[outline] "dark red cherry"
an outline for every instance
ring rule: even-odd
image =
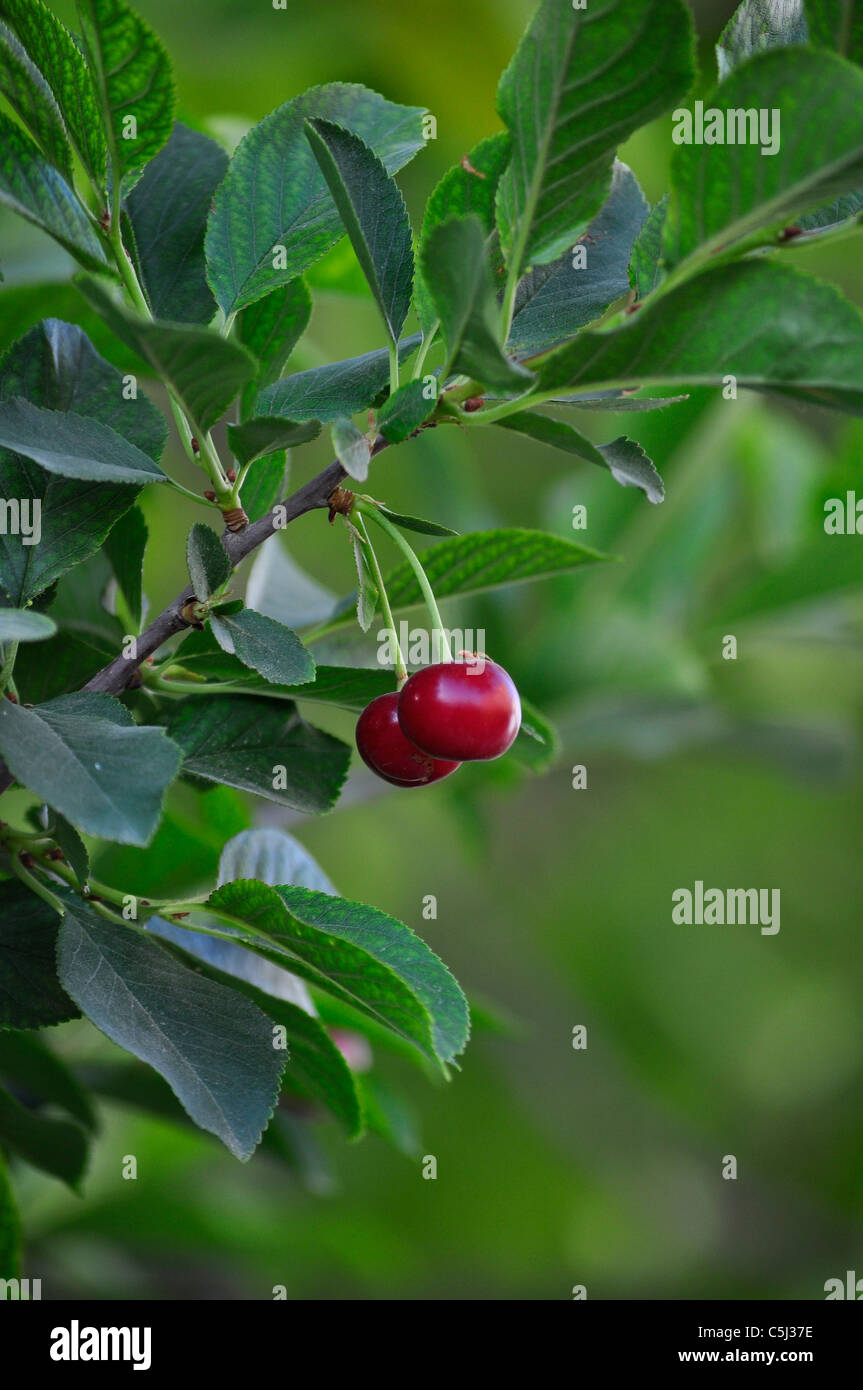
[[[512,679],[502,667],[485,657],[473,657],[464,652],[458,661],[433,665],[420,669],[409,678],[399,695],[398,714],[401,729],[407,738],[435,758],[452,758],[461,761],[494,759],[505,753],[514,741],[521,723],[521,708],[518,693]]]
[[[356,727],[356,743],[363,760],[382,779],[394,785],[404,787],[422,786],[440,780],[455,771],[460,764],[456,761],[441,761],[420,750],[406,738],[400,727],[398,717],[398,694],[394,692],[379,696],[370,703],[361,714]]]

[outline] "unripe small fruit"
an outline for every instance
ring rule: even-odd
[[[431,665],[413,673],[400,693],[398,707],[399,724],[406,738],[433,757],[466,761],[495,759],[506,752],[516,738],[521,722],[521,704],[516,687],[506,670],[487,658],[463,653],[458,661]]]
[[[438,781],[454,772],[459,762],[438,760],[423,752],[407,739],[401,730],[398,717],[399,694],[392,692],[380,696],[373,700],[360,715],[356,730],[357,747],[365,763],[382,779],[395,786],[406,787],[422,786]]]

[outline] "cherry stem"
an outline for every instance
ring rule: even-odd
[[[363,516],[355,506],[353,510],[353,519],[368,547],[368,554],[374,578],[378,588],[383,615],[392,646],[394,657],[394,670],[399,691],[407,681],[408,675],[405,660],[398,638],[395,624],[378,559],[366,528]]]
[[[358,498],[353,512],[360,511],[362,515],[374,520],[387,534],[404,554],[415,576],[432,620],[433,630],[440,634],[441,659],[445,662],[451,662],[453,658],[446,631],[435,597],[426,573],[418,557],[402,534],[384,515],[372,499]]]

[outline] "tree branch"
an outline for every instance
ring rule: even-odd
[[[330,495],[346,475],[340,463],[334,462],[290,497],[259,520],[237,533],[226,530],[221,538],[235,569],[249,554],[283,526],[275,524],[278,517],[286,525],[309,511],[327,506]],[[130,658],[120,655],[92,677],[83,688],[87,691],[94,691],[118,694],[127,689],[138,667],[173,635],[191,626],[182,616],[182,608],[197,596],[188,585],[137,638],[135,657]]]
[[[310,511],[327,507],[333,490],[348,476],[339,462],[335,461],[259,520],[237,533],[225,530],[222,539],[234,568],[267,539],[288,524]],[[188,585],[137,638],[135,656],[128,658],[122,655],[115,658],[86,683],[84,690],[118,695],[128,688],[139,666],[172,636],[191,626],[182,615],[182,608],[197,596]],[[0,760],[0,795],[12,785],[14,780],[4,763]],[[372,446],[371,457],[375,456],[388,446],[388,441],[379,435]]]

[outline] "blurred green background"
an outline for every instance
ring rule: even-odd
[[[279,809],[180,793],[151,852],[106,854],[96,872],[143,892],[152,871],[192,889],[213,875],[221,842],[252,819],[291,828],[345,893],[393,912],[421,932],[483,1008],[460,1075],[436,1088],[399,1056],[377,1055],[382,1074],[415,1111],[398,1115],[405,1148],[438,1158],[438,1180],[423,1180],[421,1162],[373,1137],[349,1147],[328,1124],[298,1129],[295,1171],[259,1155],[245,1168],[195,1132],[109,1107],[81,1198],[29,1170],[17,1174],[30,1248],[26,1273],[43,1278],[44,1296],[267,1299],[282,1284],[290,1298],[567,1299],[577,1283],[593,1298],[822,1298],[825,1279],[863,1268],[863,962],[859,946],[863,586],[856,538],[823,535],[823,501],[857,485],[863,430],[857,421],[744,394],[735,402],[698,392],[681,406],[647,415],[573,417],[599,442],[625,430],[645,443],[665,478],[669,499],[658,509],[604,475],[506,432],[433,431],[375,463],[374,494],[463,530],[498,524],[542,526],[621,557],[575,577],[502,592],[451,612],[452,621],[486,629],[488,649],[561,729],[562,752],[540,779],[503,765],[468,772],[419,796],[385,791],[356,771],[342,807],[323,820],[289,820]],[[313,83],[350,79],[436,113],[439,137],[401,180],[415,222],[438,175],[495,128],[494,87],[533,8],[528,0],[448,0],[411,10],[398,0],[330,0],[280,11],[236,0],[139,0],[175,58],[182,118],[234,138],[274,106]],[[293,362],[300,367],[380,345],[374,314],[342,253],[327,259],[311,328]],[[782,931],[672,925],[671,892],[698,879],[710,886],[781,888]],[[62,281],[71,269],[61,252],[4,216],[0,308],[4,343],[28,326],[26,285],[47,275]],[[196,509],[160,494],[149,498],[148,593],[158,609],[182,583],[182,543]],[[292,556],[339,594],[352,586],[347,550],[316,513],[289,530]],[[785,253],[863,303],[859,240]],[[652,202],[666,189],[671,122],[665,117],[622,151]],[[696,4],[705,88],[712,83],[712,43],[733,4]],[[112,1055],[94,1032],[73,1024],[53,1035],[73,1061]],[[299,452],[292,465],[297,483],[328,461],[325,439]],[[572,533],[572,507],[588,506],[587,532]],[[138,1156],[138,1181],[122,1180],[123,1155]],[[58,287],[58,316],[71,318],[74,295]],[[422,920],[424,895],[438,897],[438,920]],[[724,635],[737,636],[737,661],[721,659]],[[572,789],[573,765],[587,766],[587,789]],[[723,1156],[734,1154],[738,1180],[722,1180]],[[588,1049],[573,1050],[572,1029],[587,1026]],[[175,448],[175,475],[191,480]]]

